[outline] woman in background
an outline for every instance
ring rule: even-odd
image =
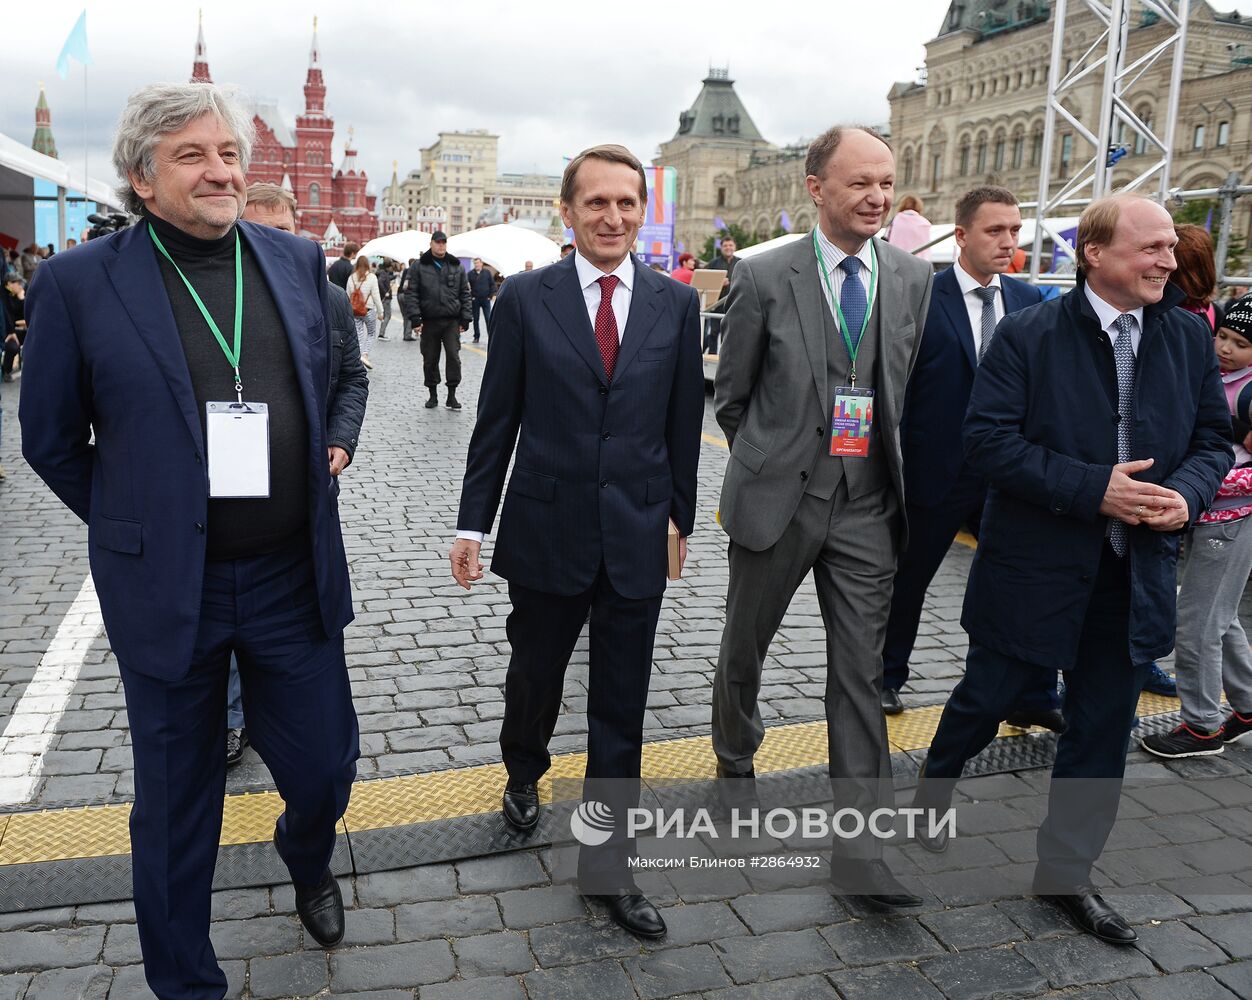
[[[373,273],[368,257],[363,255],[357,258],[355,267],[348,279],[346,289],[350,299],[354,298],[355,293],[359,290],[364,300],[365,310],[364,314],[358,313],[354,302],[353,316],[360,345],[362,364],[367,368],[372,368],[369,353],[376,336],[378,317],[382,315],[383,309],[377,279]]]
[[[887,228],[886,242],[906,252],[910,253],[931,240],[931,224],[923,215],[923,202],[915,195],[907,195],[900,202],[895,216]],[[929,249],[915,255],[921,259],[930,260]]]

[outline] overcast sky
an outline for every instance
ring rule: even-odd
[[[598,141],[622,141],[647,162],[676,129],[678,113],[691,105],[710,66],[728,66],[741,98],[764,137],[779,144],[811,137],[838,120],[877,123],[888,120],[887,92],[894,81],[914,79],[948,6],[947,0],[890,0],[870,5],[825,0],[716,0],[712,3],[580,3],[534,0],[309,4],[290,0],[222,0],[206,6],[204,29],[213,81],[280,103],[292,125],[299,110],[315,13],[329,110],[336,123],[335,164],[341,159],[347,126],[354,125],[359,159],[380,191],[397,159],[401,175],[420,165],[420,149],[436,140],[438,132],[483,127],[499,135],[500,170],[560,173],[562,158]],[[129,92],[146,83],[190,77],[197,26],[197,5],[176,0],[140,5],[131,0],[87,0],[87,26],[92,58],[84,116],[83,68],[75,62],[64,82],[55,73],[56,58],[83,5],[82,0],[27,0],[6,6],[2,69],[5,97],[0,109],[0,132],[29,143],[39,82],[45,82],[61,159],[82,160],[85,139],[93,176],[113,181],[108,155],[112,128]]]

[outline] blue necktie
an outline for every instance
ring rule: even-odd
[[[1136,360],[1132,342],[1132,333],[1135,321],[1131,315],[1123,313],[1115,320],[1117,335],[1113,350],[1118,386],[1118,406],[1117,441],[1118,463],[1131,461],[1132,449],[1131,431],[1134,408],[1134,387]],[[1114,518],[1111,523],[1109,538],[1114,551],[1122,558],[1126,555],[1128,539],[1127,524]]]
[[[861,262],[856,256],[847,256],[838,265],[846,274],[840,293],[840,306],[854,349],[859,346],[859,341],[867,310],[867,302],[865,290],[859,277]]]

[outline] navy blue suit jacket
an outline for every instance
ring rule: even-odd
[[[1004,317],[977,373],[964,427],[967,463],[989,481],[988,496],[961,620],[973,641],[1022,660],[1053,668],[1074,667],[1078,644],[1110,520],[1099,512],[1117,454],[1118,393],[1112,347],[1080,285],[1068,294]],[[1186,499],[1192,521],[1206,509],[1232,464],[1230,417],[1209,330],[1200,317],[1175,307],[1183,295],[1172,283],[1160,303],[1146,308],[1138,357],[1132,431],[1132,459],[1153,458],[1155,465],[1134,477],[1176,490]],[[1131,662],[1140,663],[1168,654],[1173,644],[1176,619],[1176,563],[1180,533],[1162,533],[1137,525],[1128,529],[1131,594],[1129,642]]]
[[[508,278],[491,314],[491,345],[480,392],[477,420],[469,447],[457,525],[459,529],[491,532],[516,440],[516,458],[504,498],[492,568],[498,575],[527,588],[560,595],[581,593],[592,587],[602,563],[616,592],[632,599],[658,596],[665,589],[667,523],[671,517],[684,537],[693,530],[704,394],[697,296],[690,287],[636,263],[631,304],[612,381],[608,382],[571,255],[561,262]]]
[[[208,486],[201,421],[181,341],[146,226],[137,225],[45,261],[32,284],[28,301],[29,329],[20,413],[24,457],[58,497],[87,524],[90,563],[110,643],[123,666],[146,675],[175,681],[187,673],[198,627],[205,556]],[[326,435],[331,340],[323,253],[315,244],[268,227],[241,222],[238,228],[265,276],[287,333],[308,425],[308,514],[322,624],[332,636],[352,619],[350,588],[337,508],[338,482],[328,474]]]
[[[905,490],[908,503],[933,508],[944,501],[964,469],[962,427],[978,364],[967,308],[953,266],[935,275],[931,303],[905,400],[901,428]],[[1023,281],[1004,275],[1000,276],[1005,316],[1042,301],[1042,292]]]

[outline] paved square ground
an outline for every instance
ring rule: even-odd
[[[1058,996],[1089,999],[1252,997],[1252,889],[1236,875],[1250,866],[1229,847],[1205,852],[1201,845],[1231,831],[1252,832],[1252,751],[1236,748],[1220,760],[1223,775],[1247,789],[1197,815],[1150,802],[1125,811],[1101,868],[1108,883],[1125,891],[1143,882],[1143,857],[1176,867],[1168,889],[1116,897],[1140,929],[1140,946],[1120,951],[1079,935],[1046,904],[982,887],[974,903],[969,890],[993,856],[1006,872],[1032,856],[1031,820],[992,832],[968,856],[968,876],[941,875],[912,846],[894,854],[893,865],[927,895],[926,907],[912,916],[878,916],[826,893],[751,894],[731,885],[717,893],[649,875],[648,892],[664,907],[671,934],[659,946],[642,946],[553,878],[554,857],[545,849],[345,879],[349,937],[331,954],[309,946],[294,915],[289,886],[218,893],[212,937],[236,998],[356,997],[374,1000],[691,998],[796,1000],[800,998]],[[467,597],[452,583],[446,563],[483,357],[465,349],[464,411],[424,410],[417,344],[401,343],[396,322],[376,351],[368,416],[356,460],[345,474],[340,504],[359,615],[347,634],[348,661],[362,733],[362,778],[497,760],[508,604],[503,584],[490,576]],[[18,456],[18,382],[0,388],[6,416],[0,459],[10,473],[0,492],[5,557],[0,562],[0,729],[2,733],[87,576],[85,530],[33,476]],[[671,587],[662,612],[647,721],[648,738],[707,734],[712,675],[721,633],[726,573],[725,541],[713,518],[727,454],[708,402],[699,513],[686,579]],[[145,998],[132,905],[122,903],[0,915],[0,1000]],[[133,791],[128,733],[116,663],[103,635],[90,644],[51,743],[32,766],[0,763],[0,778],[30,789],[26,807],[123,800]],[[761,708],[769,725],[822,718],[826,642],[811,582],[805,582],[771,648]],[[929,595],[906,704],[941,704],[962,669],[966,640],[958,621],[971,551],[955,544]],[[570,667],[554,751],[581,750],[585,744],[586,643]],[[230,792],[269,785],[265,769],[251,751],[229,778]],[[1163,766],[1135,753],[1133,769],[1164,774]],[[1211,772],[1177,765],[1178,785]]]

